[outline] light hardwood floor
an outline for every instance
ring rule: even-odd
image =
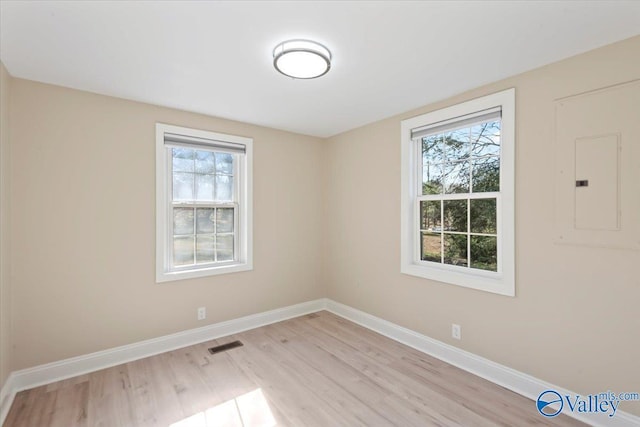
[[[582,424],[563,415],[549,420],[538,414],[533,401],[329,313],[323,311],[224,338],[128,363],[22,392],[17,395],[4,426],[103,426],[108,427],[127,426],[204,427],[221,425],[346,426],[513,426],[540,425],[574,426]],[[235,340],[243,341],[244,346],[213,355],[208,354],[207,348]]]

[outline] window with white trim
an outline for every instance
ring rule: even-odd
[[[156,124],[156,196],[157,200],[156,241],[156,281],[160,282],[248,270],[252,269],[252,222],[251,218],[252,180],[252,139],[162,124]]]
[[[515,295],[514,242],[514,161],[515,89],[504,91],[402,121],[401,139],[402,175],[401,271],[407,274],[510,296]]]

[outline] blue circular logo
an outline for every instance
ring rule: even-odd
[[[536,402],[539,413],[544,416],[549,417],[555,417],[562,411],[563,407],[563,400],[560,394],[553,390],[546,390],[539,395]],[[550,406],[557,404],[557,409]]]

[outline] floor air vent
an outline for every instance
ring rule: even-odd
[[[208,350],[210,354],[214,354],[232,349],[234,348],[243,346],[242,342],[238,341],[234,341],[229,343],[213,347],[208,349]]]

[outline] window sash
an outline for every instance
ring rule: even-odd
[[[413,233],[413,262],[419,265],[431,266],[454,271],[471,271],[475,274],[491,277],[498,277],[502,275],[502,261],[501,216],[502,190],[490,192],[473,192],[473,169],[470,170],[469,192],[461,193],[422,194],[424,165],[422,161],[422,138],[430,136],[440,134],[450,131],[500,119],[502,134],[501,106],[490,109],[420,127],[411,130],[411,142],[414,146],[416,163],[416,194],[414,198],[414,221],[412,225]],[[421,260],[422,231],[421,227],[420,206],[422,201],[446,201],[449,200],[467,200],[467,232],[443,231],[434,234],[441,234],[441,262]],[[496,199],[496,234],[474,233],[470,231],[471,220],[470,216],[469,201],[476,199]],[[497,268],[495,272],[471,267],[471,241],[470,236],[482,236],[497,237]],[[444,263],[444,238],[446,234],[467,235],[467,266],[460,266]],[[495,156],[500,158],[499,179],[501,183],[503,176],[502,159],[502,144],[499,155]],[[445,210],[441,208],[441,226],[444,227],[443,215]],[[471,156],[468,160],[473,160]]]
[[[241,207],[239,201],[241,165],[240,156],[245,155],[244,151],[240,153],[219,148],[213,144],[199,145],[184,143],[177,143],[174,139],[171,143],[167,143],[167,135],[176,135],[165,133],[165,142],[166,174],[167,202],[166,256],[165,265],[168,272],[190,271],[236,264],[239,262],[239,254],[242,230],[239,229],[239,216]],[[178,266],[174,265],[174,249],[173,242],[174,236],[173,211],[174,207],[199,208],[234,207],[233,260],[223,261],[216,261],[205,263],[196,263]],[[190,148],[202,151],[230,153],[234,155],[232,176],[234,177],[232,201],[217,202],[213,201],[183,200],[173,201],[173,159],[172,148]],[[196,259],[196,249],[194,245],[194,262]],[[194,229],[193,237],[197,236]]]
[[[194,211],[194,234],[178,235],[174,234],[174,229],[171,225],[171,232],[169,239],[172,243],[168,245],[168,256],[170,261],[168,266],[170,272],[174,272],[204,268],[208,268],[227,265],[232,265],[238,262],[239,231],[237,227],[238,219],[238,205],[229,203],[221,204],[198,205],[181,203],[172,206],[171,211],[177,207],[193,208],[194,210],[200,208],[230,208],[234,209],[233,229],[233,233],[218,233],[217,230],[212,233],[197,233],[197,218]],[[233,235],[233,260],[203,262],[197,263],[197,236],[203,234],[211,234],[217,239],[217,235]],[[194,240],[194,263],[177,266],[173,264],[174,249],[172,240],[177,236],[193,236]],[[217,251],[217,247],[214,245],[214,251]]]
[[[170,191],[169,198],[169,202],[178,203],[206,204],[207,203],[223,203],[230,202],[234,203],[238,200],[239,194],[238,190],[240,182],[238,175],[240,156],[233,154],[233,170],[229,173],[206,173],[178,171],[174,173],[183,174],[188,174],[193,175],[192,195],[193,199],[186,199],[174,200],[173,176],[174,172],[172,166],[173,157],[172,156],[172,147],[168,147],[167,150],[168,174],[168,187]],[[217,177],[230,177],[233,181],[230,201],[226,199],[217,200],[214,198],[210,200],[197,200],[197,184],[199,176],[212,177],[213,192],[217,192]],[[197,151],[207,151],[214,154],[221,152],[217,150],[206,150],[201,148]]]
[[[453,271],[470,271],[489,277],[497,277],[501,276],[503,272],[502,265],[502,253],[503,249],[501,235],[500,231],[502,223],[501,213],[502,195],[498,192],[490,193],[462,193],[449,195],[458,197],[442,198],[436,197],[439,195],[432,195],[417,197],[414,207],[414,216],[416,220],[413,229],[414,244],[413,245],[413,262],[419,265],[432,266],[444,269],[449,269]],[[440,226],[443,229],[439,232],[433,232],[421,228],[421,201],[445,201],[448,200],[462,200],[467,201],[467,231],[444,231],[444,209],[440,209]],[[468,202],[475,199],[496,199],[496,233],[471,232],[471,210]],[[497,267],[496,271],[485,270],[471,267],[471,241],[470,236],[475,236],[496,237],[497,241],[496,254]],[[463,235],[467,236],[467,266],[460,266],[444,263],[444,236],[448,234],[453,235]],[[422,232],[428,232],[441,235],[441,261],[438,262],[421,259]]]

